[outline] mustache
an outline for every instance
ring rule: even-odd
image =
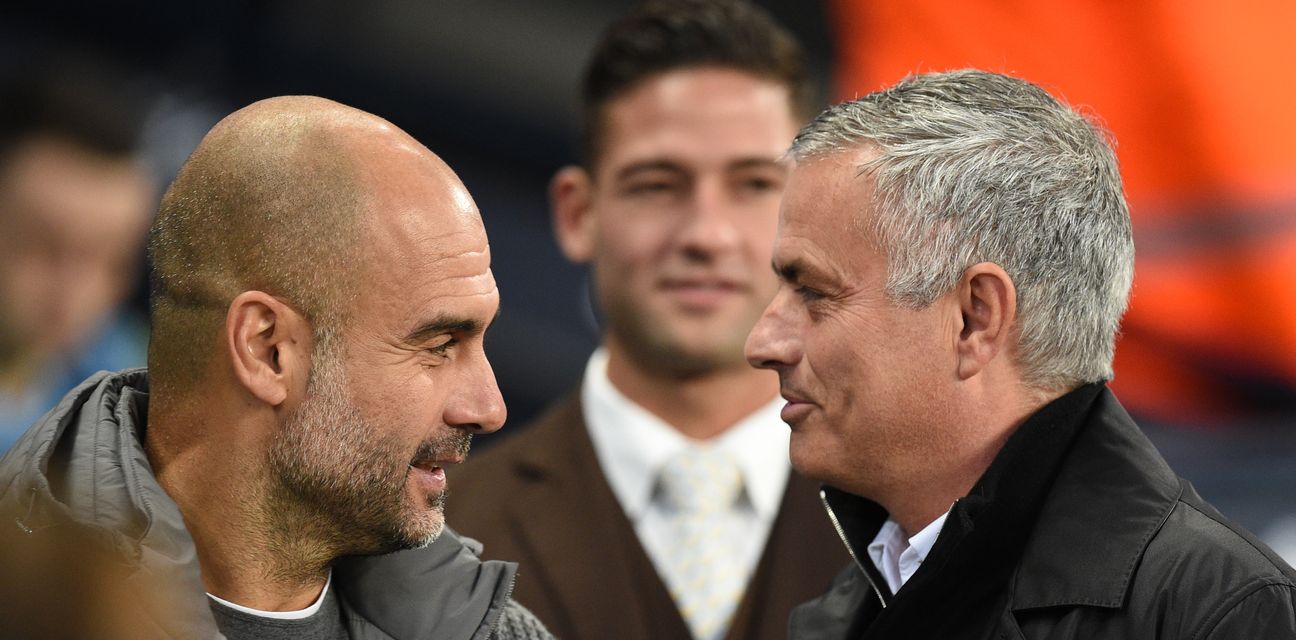
[[[467,455],[471,447],[472,434],[456,430],[446,435],[426,440],[420,444],[411,461],[412,466],[451,459],[460,459]]]

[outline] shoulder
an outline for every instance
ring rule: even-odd
[[[1163,606],[1182,611],[1192,621],[1193,637],[1229,637],[1246,629],[1255,630],[1257,624],[1283,624],[1296,628],[1296,571],[1250,533],[1231,522],[1203,500],[1184,481],[1184,495],[1174,506],[1163,525],[1149,542],[1132,591],[1132,597],[1160,601]],[[1229,629],[1228,635],[1217,635],[1220,629]],[[1246,637],[1270,637],[1249,633]]]
[[[1174,569],[1174,574],[1180,578],[1200,576],[1214,587],[1233,586],[1259,579],[1270,579],[1296,586],[1296,572],[1263,543],[1249,532],[1230,521],[1198,496],[1188,483],[1184,481],[1184,493],[1171,510],[1162,526],[1149,542],[1143,564],[1145,569]]]

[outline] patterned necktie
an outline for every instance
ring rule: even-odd
[[[666,580],[676,604],[697,640],[717,640],[725,636],[732,616],[745,587],[747,571],[736,554],[736,541],[742,532],[733,530],[736,523],[730,513],[742,488],[741,473],[735,461],[725,452],[713,448],[691,447],[671,459],[663,466],[659,480],[660,493],[670,516],[672,533]]]

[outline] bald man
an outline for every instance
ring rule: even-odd
[[[463,461],[473,434],[498,430],[506,412],[481,342],[499,307],[487,238],[474,202],[452,170],[429,150],[383,119],[327,100],[294,96],[257,102],[218,123],[189,159],[163,199],[148,245],[153,263],[149,368],[95,376],[76,389],[24,436],[0,464],[2,527],[16,527],[34,541],[48,532],[84,532],[100,552],[132,567],[124,588],[140,589],[140,635],[185,638],[295,638],[454,639],[551,637],[527,611],[510,601],[515,565],[478,560],[479,545],[444,528],[445,468]]]

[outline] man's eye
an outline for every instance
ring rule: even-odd
[[[781,184],[773,180],[761,177],[753,177],[743,181],[742,185],[745,190],[756,192],[765,192],[779,189]]]
[[[668,182],[660,181],[655,181],[651,182],[643,182],[631,184],[626,187],[626,193],[633,195],[649,195],[670,192],[673,188],[673,184]]]
[[[435,346],[427,348],[428,352],[434,355],[441,356],[447,355],[451,348],[458,343],[456,339],[451,338]]]
[[[793,290],[804,300],[809,301],[813,301],[821,299],[825,296],[823,293],[817,290],[804,286],[798,286]]]

